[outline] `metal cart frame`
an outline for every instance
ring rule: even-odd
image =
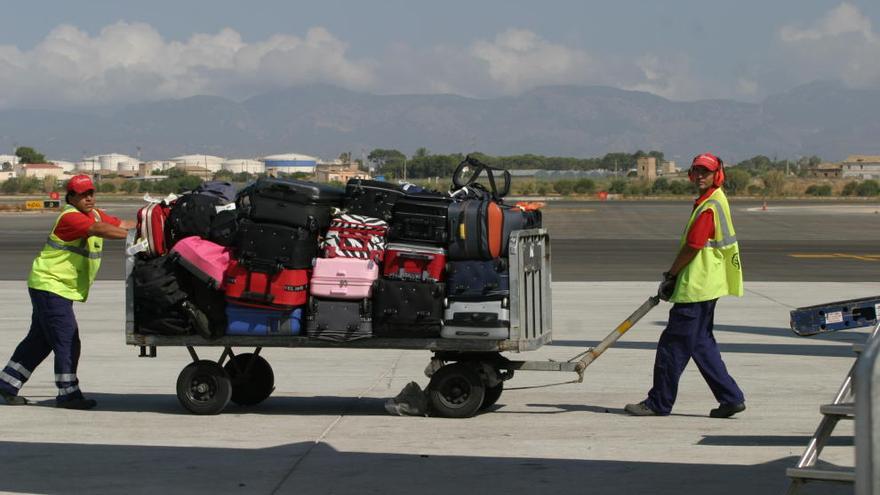
[[[135,320],[132,275],[134,255],[125,258],[125,344],[140,347],[140,357],[157,357],[157,347],[169,346],[186,347],[193,361],[181,371],[177,384],[177,395],[183,406],[195,414],[219,414],[231,401],[245,405],[256,404],[267,398],[273,389],[274,379],[270,366],[259,354],[263,347],[383,349],[427,350],[434,354],[426,372],[432,379],[427,389],[433,413],[448,417],[469,417],[495,403],[503,390],[503,382],[513,377],[514,370],[559,371],[575,371],[582,377],[584,364],[579,367],[577,362],[531,361],[510,361],[501,352],[519,352],[535,350],[552,341],[551,253],[549,234],[543,229],[513,231],[509,246],[510,286],[510,337],[505,340],[454,339],[440,338],[372,338],[343,342],[328,341],[306,336],[227,336],[209,340],[198,335],[170,336],[138,334]],[[217,362],[200,358],[195,347],[223,348]],[[255,348],[252,353],[235,354],[233,347]],[[126,242],[126,249],[134,243],[132,232]]]

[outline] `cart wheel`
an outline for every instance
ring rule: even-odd
[[[177,395],[180,402],[186,409],[195,414],[204,415],[210,415],[219,414],[226,406],[230,400],[232,389],[229,377],[216,361],[200,360],[186,366],[181,372],[177,381]]]
[[[270,365],[263,357],[250,353],[237,354],[223,367],[230,378],[232,387],[231,401],[239,405],[246,406],[258,404],[270,396],[274,389],[274,374]]]
[[[489,408],[495,404],[500,397],[503,391],[504,383],[500,381],[496,386],[492,387],[486,387],[484,398],[479,410],[484,410]]]
[[[473,416],[479,409],[484,400],[485,388],[477,371],[470,365],[463,363],[456,363],[444,366],[432,375],[428,388],[430,403],[434,412],[441,417],[454,418],[464,418]]]

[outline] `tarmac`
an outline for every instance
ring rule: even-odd
[[[425,386],[423,370],[430,356],[427,351],[328,349],[264,349],[263,354],[275,369],[276,391],[266,402],[249,408],[231,405],[218,417],[187,414],[175,397],[176,376],[190,360],[186,349],[160,347],[157,359],[137,358],[137,349],[124,345],[122,281],[98,281],[87,304],[77,306],[83,348],[78,376],[87,395],[99,401],[95,411],[55,410],[52,363],[45,361],[22,390],[37,405],[0,408],[0,491],[12,493],[75,493],[438,494],[461,493],[692,494],[735,495],[782,494],[788,485],[785,469],[794,465],[819,421],[819,405],[830,402],[854,359],[851,344],[864,341],[869,329],[851,330],[808,338],[796,337],[788,328],[789,311],[795,307],[880,294],[880,283],[813,283],[747,282],[745,298],[724,298],[717,307],[715,333],[729,369],[746,394],[748,410],[730,419],[711,419],[707,414],[716,404],[693,363],[685,371],[673,416],[634,418],[621,412],[625,403],[641,401],[650,387],[655,347],[670,305],[662,303],[586,370],[585,383],[568,383],[575,375],[545,372],[518,372],[493,408],[469,420],[389,416],[382,405],[412,379]],[[553,286],[554,343],[536,351],[508,357],[537,360],[566,360],[597,342],[656,290],[656,282],[556,282]],[[0,320],[0,360],[6,360],[27,329],[31,312],[23,281],[0,282],[0,296],[5,303]],[[842,422],[821,458],[832,465],[853,466],[853,423]],[[802,494],[852,494],[851,485],[807,484]],[[220,349],[204,349],[203,357],[217,359]]]

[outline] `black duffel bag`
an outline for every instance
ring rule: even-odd
[[[499,258],[485,261],[474,260],[470,261],[449,261],[446,265],[446,281],[447,295],[451,297],[464,298],[480,298],[484,297],[495,298],[509,295],[509,268],[506,258]]]
[[[165,223],[165,243],[168,251],[181,239],[191,236],[197,236],[209,240],[212,226],[217,215],[217,208],[226,204],[225,199],[209,194],[202,194],[190,192],[182,195],[173,203]]]

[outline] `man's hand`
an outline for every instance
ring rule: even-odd
[[[675,275],[671,275],[670,272],[663,272],[663,279],[659,286],[657,295],[664,301],[669,301],[673,294],[676,286],[676,282],[677,278]]]

